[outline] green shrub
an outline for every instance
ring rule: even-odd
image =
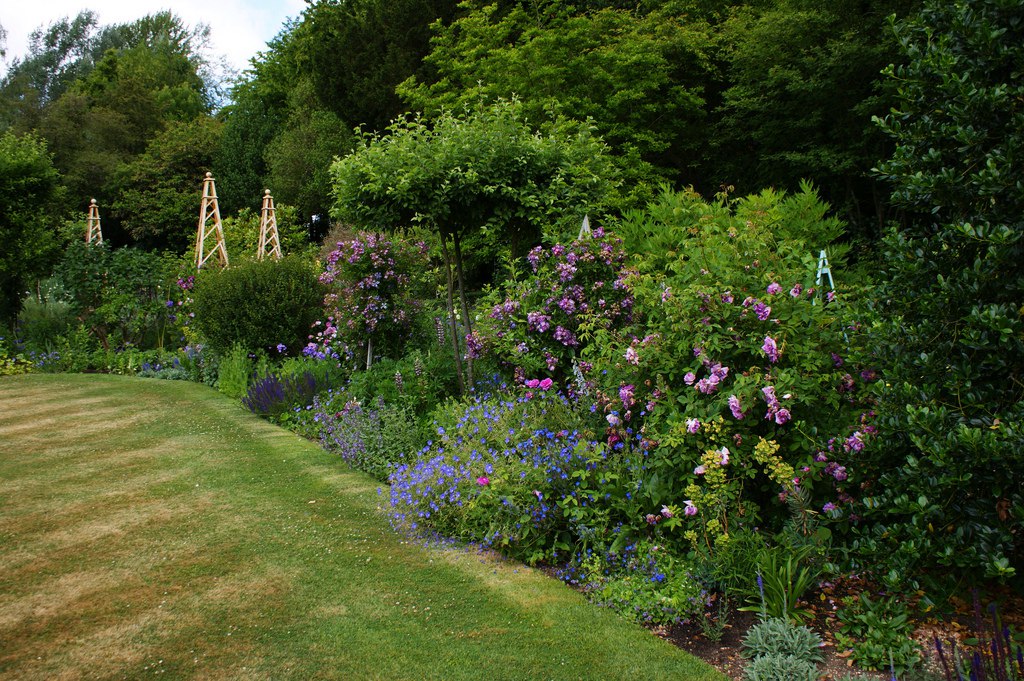
[[[817,681],[818,676],[816,664],[788,655],[766,655],[755,658],[746,668],[745,673],[746,681]]]
[[[57,337],[66,334],[78,324],[70,303],[65,299],[66,295],[62,288],[55,285],[51,279],[41,286],[42,296],[32,295],[25,299],[17,319],[17,336],[26,349],[43,352],[55,349]]]
[[[861,340],[855,328],[860,316],[851,289],[833,291],[815,281],[819,252],[828,247],[833,267],[838,267],[842,249],[831,246],[843,230],[809,185],[790,195],[769,191],[737,200],[706,202],[693,192],[667,192],[644,212],[630,213],[619,227],[636,272],[623,280],[634,296],[633,327],[596,331],[582,358],[595,367],[587,376],[599,389],[608,418],[658,444],[648,455],[638,495],[651,511],[665,505],[687,506],[684,535],[695,549],[708,552],[739,527],[757,526],[772,531],[781,529],[791,516],[781,499],[806,492],[810,512],[828,519],[844,517],[858,492],[855,481],[858,452],[871,443],[870,405],[865,398],[870,380],[850,364]]]
[[[892,669],[899,674],[917,665],[921,659],[920,646],[910,638],[914,628],[905,604],[891,597],[873,601],[863,592],[859,600],[838,611],[838,618],[842,624],[837,636],[837,644],[852,649],[852,660],[863,668],[877,670]]]
[[[8,349],[5,338],[0,337],[0,376],[15,375],[32,372],[32,363],[25,359],[23,355],[13,353]]]
[[[285,346],[283,352],[298,352],[306,343],[312,324],[318,317],[325,292],[312,265],[295,256],[288,256],[279,261],[269,260],[249,262],[222,270],[202,271],[198,277],[193,293],[193,306],[196,327],[216,352],[225,353],[237,344],[249,351],[261,350],[275,356],[280,352],[278,346]]]
[[[105,245],[87,245],[80,240],[70,244],[54,271],[54,285],[65,291],[62,299],[68,303],[68,311],[80,320],[103,348],[144,347],[161,347],[170,339],[178,336],[174,312],[167,304],[178,262],[176,258],[133,248],[110,249]]]
[[[890,80],[898,89],[898,102],[880,124],[896,144],[891,158],[879,165],[882,176],[893,185],[893,203],[910,218],[886,237],[883,286],[878,296],[884,320],[875,343],[885,361],[886,385],[879,411],[879,428],[886,440],[864,464],[871,473],[871,496],[865,500],[864,517],[879,530],[863,542],[867,564],[902,572],[905,579],[934,573],[952,580],[1012,579],[1024,564],[1024,331],[1022,259],[1024,254],[1024,167],[1019,158],[1024,139],[1021,102],[1024,95],[1024,24],[1019,3],[994,0],[927,0],[915,14],[893,26],[907,62],[889,69]]]
[[[604,554],[592,553],[581,561],[578,570],[578,578],[574,580],[592,602],[612,608],[628,619],[647,624],[665,625],[703,615],[705,594],[699,582],[692,577],[687,561],[674,556],[661,544],[648,540],[643,540],[624,547],[621,551]]]
[[[222,358],[219,365],[218,388],[223,394],[233,398],[242,398],[246,393],[255,375],[264,375],[268,372],[266,356],[261,353],[252,356],[241,344],[235,344]]]
[[[747,657],[772,656],[790,656],[813,664],[821,661],[824,657],[821,650],[822,640],[817,633],[803,625],[795,625],[786,618],[770,617],[750,627],[744,639],[742,654]]]

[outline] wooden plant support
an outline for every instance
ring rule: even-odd
[[[207,172],[205,176],[196,245],[196,263],[197,269],[201,269],[215,254],[221,267],[228,267],[228,258],[217,198],[214,180],[211,173]],[[207,250],[207,241],[209,237],[213,242]]]
[[[91,199],[87,219],[85,242],[88,244],[102,244],[103,241],[101,227],[101,223],[96,199]]]
[[[257,260],[262,260],[268,255],[277,260],[281,259],[282,255],[273,199],[269,189],[266,189],[264,194],[261,215],[260,231],[257,255]]]

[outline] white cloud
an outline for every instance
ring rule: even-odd
[[[206,22],[211,28],[211,56],[217,58],[223,55],[234,69],[241,71],[257,52],[265,50],[267,42],[279,33],[287,18],[297,18],[305,6],[304,0],[175,0],[172,4],[166,0],[83,0],[51,0],[9,0],[0,13],[0,22],[7,34],[7,64],[15,57],[24,56],[27,52],[30,32],[41,26],[45,27],[64,16],[73,17],[83,10],[89,9],[97,13],[100,25],[106,25],[129,22],[149,14],[168,9],[190,26]]]

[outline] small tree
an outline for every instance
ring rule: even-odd
[[[420,222],[437,234],[444,261],[448,311],[461,388],[472,382],[472,363],[467,363],[464,380],[460,337],[472,333],[472,326],[465,294],[462,243],[468,234],[482,229],[499,231],[513,250],[537,240],[542,227],[575,224],[608,197],[613,187],[605,146],[588,125],[562,120],[553,122],[546,134],[536,133],[524,117],[518,101],[501,101],[461,117],[447,111],[430,124],[420,118],[392,123],[387,137],[365,134],[356,151],[332,166],[335,198],[334,218],[363,227],[385,231]],[[464,333],[460,334],[456,318],[456,295]]]
[[[878,123],[898,144],[893,157],[880,166],[880,173],[894,185],[893,200],[915,217],[888,235],[883,293],[885,320],[882,341],[888,373],[881,423],[888,440],[878,461],[873,516],[887,530],[881,552],[900,550],[921,567],[959,568],[965,576],[1009,577],[1021,565],[1024,524],[1024,273],[1024,168],[1020,156],[1024,141],[1024,5],[1000,0],[930,0],[916,17],[893,25],[909,63],[888,73],[899,85],[899,107]]]

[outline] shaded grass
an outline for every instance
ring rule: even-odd
[[[540,572],[468,551],[427,549],[390,532],[374,482],[302,439],[259,420],[219,394],[196,384],[105,376],[46,376],[4,377],[0,387],[0,677],[26,679],[125,678],[270,679],[722,679],[713,669],[609,612],[589,605],[577,594]]]

